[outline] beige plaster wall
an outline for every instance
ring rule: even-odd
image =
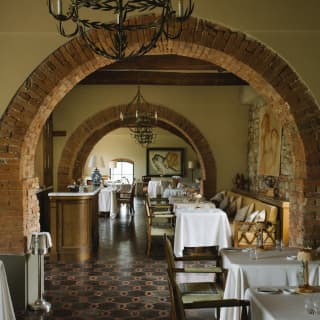
[[[247,161],[247,137],[248,107],[240,104],[239,100],[241,87],[198,87],[158,86],[142,86],[141,90],[144,97],[148,102],[163,105],[187,117],[202,133],[207,139],[216,160],[217,172],[217,189],[231,188],[232,184],[232,179],[236,172],[246,173]],[[137,86],[76,86],[65,98],[54,112],[54,130],[67,130],[67,137],[54,137],[54,177],[56,177],[57,165],[66,140],[77,126],[91,115],[107,107],[127,103],[132,99],[137,90]]]
[[[282,1],[274,0],[247,0],[243,1],[233,0],[195,0],[194,16],[201,17],[205,19],[225,25],[233,29],[242,31],[263,42],[281,55],[298,73],[306,83],[319,101],[320,97],[320,88],[318,84],[318,76],[320,69],[320,63],[318,58],[320,54],[320,19],[318,19],[320,4],[319,0],[286,0]],[[19,86],[23,83],[27,76],[56,48],[68,40],[57,34],[55,21],[48,13],[46,1],[40,0],[11,0],[9,1],[0,1],[0,68],[1,72],[0,81],[1,94],[0,99],[0,113],[2,113]]]
[[[124,128],[114,130],[114,131],[102,138],[94,147],[88,158],[89,160],[92,155],[102,156],[107,167],[100,169],[100,173],[108,175],[109,173],[109,161],[118,158],[131,159],[134,163],[134,172],[137,182],[141,181],[141,177],[146,174],[146,148],[139,145],[129,135],[129,130]],[[178,147],[184,149],[185,163],[184,172],[185,174],[183,178],[184,181],[191,181],[191,171],[187,169],[187,162],[190,160],[196,161],[197,158],[195,153],[190,146],[185,141],[178,137],[173,135],[166,131],[159,128],[154,130],[157,135],[155,142],[149,147]],[[86,176],[91,176],[91,169],[87,167],[89,161],[87,161],[84,174]],[[198,172],[194,171],[194,177]]]

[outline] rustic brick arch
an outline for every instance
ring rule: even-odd
[[[89,154],[96,143],[104,136],[111,131],[123,125],[119,119],[120,110],[126,112],[128,107],[127,105],[120,105],[103,110],[84,121],[72,134],[66,143],[62,153],[58,168],[58,189],[64,191],[66,186],[73,180],[82,176],[84,166]],[[199,130],[185,117],[162,105],[143,104],[139,107],[144,111],[151,110],[157,110],[158,118],[158,126],[166,129],[173,133],[180,133],[193,148],[198,156],[204,181],[204,192],[206,196],[211,196],[214,194],[216,185],[216,167],[214,158],[209,145],[206,139]],[[70,162],[70,154],[75,155],[74,162]]]
[[[239,32],[193,17],[184,26],[184,31],[178,40],[163,40],[148,54],[175,54],[204,60],[218,65],[247,81],[261,96],[291,114],[298,128],[298,135],[302,142],[296,167],[301,169],[296,173],[295,184],[291,197],[297,216],[303,217],[303,224],[301,228],[301,238],[304,243],[313,241],[313,244],[320,241],[320,227],[313,223],[319,209],[318,203],[320,179],[318,143],[313,127],[317,128],[320,118],[319,107],[304,83],[284,60],[263,44]],[[1,237],[0,252],[18,253],[25,252],[27,236],[39,228],[39,210],[36,195],[37,179],[34,172],[34,160],[35,148],[42,126],[50,113],[64,96],[69,91],[83,78],[97,69],[111,62],[95,55],[88,49],[84,47],[81,39],[73,39],[59,48],[38,66],[13,97],[1,119],[0,136],[1,159],[0,164],[0,182],[2,198],[0,209],[0,229]],[[140,38],[147,37],[147,33],[137,33],[129,42],[134,46]],[[74,162],[76,155],[69,153],[70,161]],[[291,225],[298,225],[295,221]]]

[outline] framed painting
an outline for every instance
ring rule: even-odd
[[[184,148],[147,148],[147,176],[183,176],[184,170]]]

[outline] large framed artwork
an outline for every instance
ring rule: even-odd
[[[184,166],[184,148],[147,148],[147,176],[183,176]]]
[[[258,171],[258,175],[273,176],[279,176],[280,172],[280,161],[281,145],[282,129],[280,120],[267,108],[263,108],[261,111],[260,124],[259,150]]]

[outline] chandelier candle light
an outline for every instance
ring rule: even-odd
[[[154,131],[154,127],[157,126],[158,116],[157,111],[151,109],[151,105],[146,101],[142,95],[139,86],[137,93],[133,99],[125,108],[129,110],[124,114],[123,110],[120,113],[120,120],[123,124],[123,126],[128,127],[131,135],[139,145],[146,147],[154,142],[156,138],[156,134]]]
[[[167,39],[175,39],[179,37],[182,31],[182,25],[191,15],[194,8],[194,4],[192,0],[130,0],[126,1],[120,0],[48,0],[48,6],[49,12],[58,22],[58,29],[60,34],[65,37],[73,37],[79,35],[83,38],[86,44],[96,53],[107,58],[118,61],[130,57],[143,55],[155,47],[159,39],[163,36]],[[137,45],[130,42],[131,37],[130,32],[138,32],[142,34],[134,38],[142,39],[146,39],[146,41]],[[143,14],[150,14],[143,21],[135,16]],[[97,15],[101,16],[101,13],[106,16],[102,21],[97,20]],[[94,32],[88,32],[89,29],[100,30],[101,36]],[[175,6],[177,11],[173,10]]]

